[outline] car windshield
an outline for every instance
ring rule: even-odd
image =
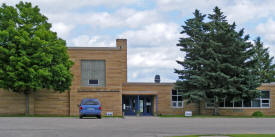
[[[98,102],[97,101],[89,100],[83,103],[85,105],[98,105]]]

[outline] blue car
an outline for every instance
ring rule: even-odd
[[[79,106],[79,111],[80,115],[79,116],[81,120],[84,117],[88,117],[95,116],[100,119],[101,119],[101,105],[98,99],[86,98],[82,100],[80,105]]]

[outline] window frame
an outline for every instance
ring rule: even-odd
[[[267,109],[271,108],[271,99],[270,90],[263,90],[260,92],[269,92],[269,98],[263,98],[261,97],[253,99],[250,102],[250,107],[245,107],[244,104],[244,100],[242,100],[242,104],[241,107],[236,107],[234,106],[235,104],[234,100],[233,102],[233,106],[231,107],[226,107],[226,100],[223,101],[224,103],[223,107],[219,107],[219,108],[228,109],[256,109],[260,108],[263,109]],[[253,107],[253,100],[259,100],[260,102],[260,107]],[[208,105],[208,102],[205,102],[205,108],[213,108],[213,105],[211,106]],[[264,100],[268,100],[268,103],[263,103],[262,101]],[[263,104],[266,105],[268,104],[268,106],[263,106]]]
[[[171,105],[170,103],[172,109],[173,108],[184,108],[184,102],[182,95],[179,95],[179,92],[183,92],[175,89],[174,89],[173,89],[170,93],[171,97]],[[173,101],[173,96],[176,97],[175,96],[177,97],[177,100],[175,101]],[[176,92],[176,95],[174,95],[173,95],[172,91],[173,93],[173,90],[177,91]],[[179,96],[181,96],[182,97],[182,101],[179,101]],[[176,106],[173,105],[173,103],[176,103]],[[180,103],[183,105],[179,106],[179,104]]]
[[[106,59],[80,59],[80,77],[81,75],[80,79],[81,87],[88,87],[95,88],[95,87],[99,88],[103,88],[107,86],[107,63]],[[82,85],[82,61],[103,61],[104,63],[104,70],[105,68],[104,74],[105,76],[103,81],[104,81],[104,85],[100,85],[100,82],[103,82],[101,81],[98,79],[88,79],[88,84],[86,85]],[[89,84],[89,80],[98,80],[98,84]]]

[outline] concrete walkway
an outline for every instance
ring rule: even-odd
[[[265,133],[268,134],[275,133],[275,119],[271,118],[196,118],[170,118],[148,117],[126,117],[125,119],[119,118],[90,119],[66,118],[46,118],[26,117],[28,118],[20,117],[0,117],[0,137],[79,137],[149,137],[157,137],[181,135],[196,134],[241,134],[254,133],[261,134]]]

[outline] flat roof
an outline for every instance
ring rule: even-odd
[[[167,82],[161,83],[147,82],[127,82],[126,85],[173,85],[176,83],[171,83]]]
[[[125,95],[157,95],[157,92],[153,91],[122,91],[122,94]]]
[[[262,83],[262,85],[267,86],[275,86],[275,82],[270,82],[272,83]]]
[[[100,50],[98,51],[103,50],[118,50],[116,51],[121,50],[120,48],[116,47],[67,47],[68,50]]]

